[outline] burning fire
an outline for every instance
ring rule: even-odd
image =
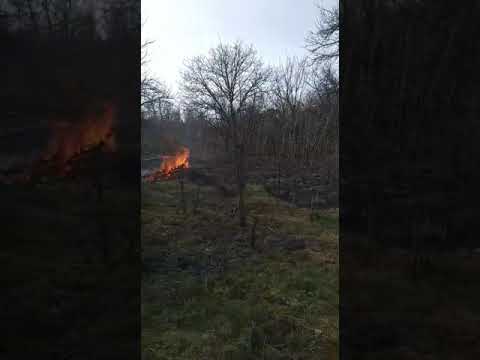
[[[33,178],[40,176],[47,175],[63,176],[68,174],[71,169],[70,160],[81,154],[97,148],[103,151],[112,152],[116,149],[115,138],[113,130],[115,115],[115,109],[112,104],[106,103],[100,111],[89,111],[79,116],[70,123],[62,119],[52,119],[51,124],[51,135],[47,147],[37,160],[32,163],[30,168],[17,171],[15,173],[6,175],[0,174],[0,182],[7,183],[27,183]]]
[[[162,163],[160,167],[160,172],[161,172],[168,176],[170,174],[176,169],[181,167],[188,168],[189,164],[189,157],[190,153],[189,149],[184,147],[178,152],[173,156],[166,158]]]
[[[146,180],[152,182],[160,178],[168,178],[172,176],[176,170],[189,167],[189,161],[190,151],[187,147],[183,147],[174,155],[170,156],[166,156],[158,169],[146,178]]]
[[[86,118],[74,123],[62,121],[52,121],[51,126],[52,134],[46,150],[42,156],[42,160],[47,161],[53,161],[59,169],[63,170],[63,172],[68,172],[69,168],[67,162],[74,157],[103,143],[103,150],[111,152],[115,150],[115,139],[113,129],[115,114],[115,109],[111,104],[107,104],[101,112],[87,114]]]

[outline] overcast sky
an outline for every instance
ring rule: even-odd
[[[185,58],[207,53],[209,49],[215,46],[221,41],[227,43],[240,40],[247,44],[253,44],[266,63],[277,64],[286,56],[301,56],[305,54],[304,39],[309,30],[313,29],[318,12],[316,4],[331,8],[339,0],[146,0],[142,0],[142,41],[149,40],[154,42],[149,49],[149,69],[152,74],[162,80],[174,91],[178,88],[179,73]]]

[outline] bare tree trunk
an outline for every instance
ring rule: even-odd
[[[246,212],[244,196],[245,180],[245,157],[244,144],[239,137],[239,129],[237,125],[237,118],[235,113],[233,109],[233,102],[230,105],[231,122],[230,131],[231,131],[234,149],[233,156],[234,163],[236,176],[236,180],[239,194],[239,205],[238,203],[239,222],[241,227],[246,227]]]
[[[236,158],[237,166],[237,181],[239,193],[239,219],[241,228],[246,226],[246,212],[244,195],[245,185],[245,155],[244,148],[243,144],[239,144],[237,148],[237,154]]]

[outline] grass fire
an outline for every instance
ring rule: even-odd
[[[51,115],[49,122],[49,136],[43,149],[38,151],[34,157],[30,160],[21,161],[3,171],[0,177],[1,182],[8,184],[25,184],[40,178],[63,177],[70,175],[74,169],[74,164],[91,159],[97,152],[112,153],[116,151],[115,127],[116,111],[115,105],[110,102],[105,102],[100,105],[88,107],[79,114],[66,116],[62,115]]]
[[[106,103],[101,108],[90,111],[75,121],[67,121],[64,119],[56,119],[51,121],[51,135],[47,149],[42,156],[42,160],[53,162],[59,174],[66,174],[71,168],[69,161],[83,152],[87,152],[98,146],[102,145],[102,150],[112,152],[115,150],[115,135],[113,130],[115,117],[115,107],[110,103]]]
[[[187,147],[183,147],[173,155],[162,156],[162,161],[158,169],[154,170],[151,174],[146,177],[146,181],[153,182],[159,179],[167,179],[173,176],[174,173],[178,170],[189,168],[189,163],[190,151]]]

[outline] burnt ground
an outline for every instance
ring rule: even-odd
[[[338,358],[338,210],[334,208],[303,208],[274,196],[267,190],[268,176],[251,170],[246,195],[248,214],[246,229],[240,229],[235,212],[237,200],[228,163],[203,163],[194,159],[190,172],[185,181],[186,214],[182,209],[179,183],[175,180],[161,181],[154,184],[143,183],[142,206],[142,237],[143,257],[142,325],[143,355],[145,359],[334,359]],[[225,194],[222,187],[232,190],[233,194]]]
[[[306,167],[300,166],[294,161],[283,161],[280,165],[268,159],[249,158],[247,162],[247,182],[262,186],[270,194],[275,197],[301,208],[325,209],[338,208],[338,181],[326,167],[319,165]],[[190,158],[191,169],[188,174],[193,182],[201,184],[215,186],[228,195],[236,193],[234,173],[230,161],[218,157],[213,160],[204,160],[196,158]],[[142,159],[142,177],[148,174],[154,169],[159,167],[162,161],[160,156],[151,155]]]
[[[339,201],[338,194],[338,180],[334,168],[331,163],[315,163],[308,166],[300,164],[293,160],[282,160],[279,164],[268,159],[255,159],[253,158],[248,160],[248,175],[249,181],[264,186],[266,191],[272,195],[290,203],[294,204],[298,207],[319,209],[338,208]]]

